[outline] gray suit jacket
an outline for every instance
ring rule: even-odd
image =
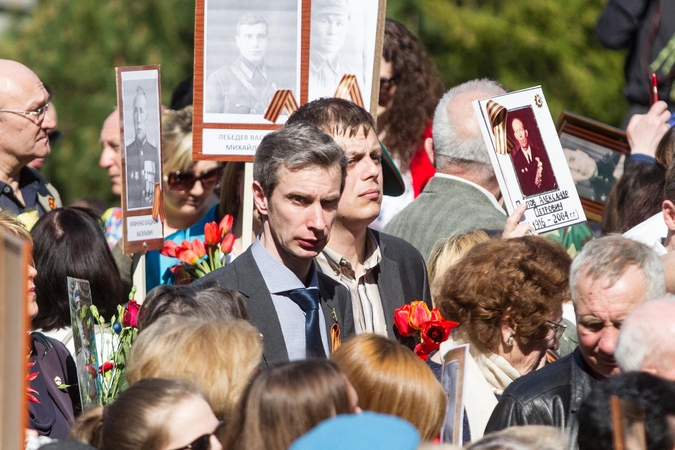
[[[475,230],[502,231],[506,222],[507,216],[503,210],[499,210],[483,192],[464,182],[439,176],[434,176],[419,196],[398,214],[385,226],[384,231],[407,241],[420,251],[425,260],[429,258],[431,251],[438,240],[456,233],[460,234]]]
[[[247,308],[251,323],[258,328],[264,339],[263,361],[266,366],[289,361],[288,355],[281,326],[270,294],[250,248],[231,263],[208,274],[198,281],[205,283],[215,282],[223,287],[238,291],[246,298]],[[355,331],[350,294],[347,289],[324,274],[318,273],[321,307],[324,315],[327,328],[327,335],[330,340],[330,328],[335,322],[333,313],[335,313],[343,341],[348,337],[354,335]]]
[[[396,338],[395,329],[393,319],[395,309],[415,300],[424,300],[431,309],[432,304],[426,265],[419,251],[409,243],[397,237],[371,230],[379,244],[382,258],[378,267],[377,282],[386,322],[389,338]]]

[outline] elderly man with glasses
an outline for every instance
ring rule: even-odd
[[[40,216],[61,205],[59,194],[53,186],[35,170],[26,165],[36,158],[44,158],[49,154],[50,148],[48,132],[56,127],[56,123],[46,113],[49,106],[49,95],[37,75],[27,67],[15,61],[0,59],[0,209],[9,209],[18,214],[34,211]]]

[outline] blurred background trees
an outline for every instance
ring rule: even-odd
[[[168,104],[174,86],[192,72],[193,56],[194,0],[38,0],[31,12],[18,12],[11,16],[10,25],[0,36],[0,58],[15,59],[32,68],[52,89],[59,116],[59,127],[66,135],[47,160],[43,172],[57,187],[66,203],[85,197],[97,197],[114,203],[106,173],[98,165],[101,147],[98,140],[102,122],[116,105],[115,66],[161,64],[163,104]],[[613,125],[619,124],[627,104],[622,97],[624,53],[604,50],[594,36],[593,28],[606,0],[406,0],[388,0],[387,16],[403,23],[421,39],[438,68],[447,87],[478,77],[488,77],[498,80],[511,90],[542,84],[554,121],[564,108]]]

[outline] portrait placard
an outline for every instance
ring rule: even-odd
[[[123,248],[125,253],[141,252],[163,247],[163,222],[157,211],[163,210],[162,193],[161,102],[160,75],[159,66],[154,66],[126,67],[116,67],[118,103],[120,114],[120,135],[122,139],[122,174]]]
[[[369,110],[374,110],[379,90],[379,71],[386,0],[196,0],[194,89],[193,159],[252,161],[257,146],[264,135],[283,126],[290,114],[307,101],[326,96],[338,96],[352,100]]]
[[[567,111],[563,111],[558,119],[556,126],[566,159],[572,175],[586,215],[589,220],[601,222],[605,204],[613,187],[622,175],[626,156],[630,154],[630,149],[625,131]]]
[[[511,213],[522,203],[527,203],[525,217],[539,233],[545,232],[583,222],[586,218],[541,87],[527,89],[473,102],[474,107],[507,210]]]
[[[469,343],[449,349],[443,357],[443,364],[441,378],[441,383],[446,395],[447,403],[444,423],[441,429],[441,442],[454,444],[460,448],[463,444],[463,431],[465,407],[464,408],[465,388],[465,383],[464,381],[466,361],[469,356]]]
[[[0,375],[0,436],[0,448],[10,450],[20,450],[24,448],[25,431],[27,422],[27,388],[29,336],[29,330],[27,313],[28,265],[30,258],[30,244],[20,238],[0,231]]]
[[[95,327],[97,323],[91,312],[92,302],[90,285],[88,281],[67,276],[67,281],[72,331],[75,351],[74,357],[77,368],[79,389],[83,410],[100,404],[101,392],[100,381],[97,376],[100,364],[98,358]]]

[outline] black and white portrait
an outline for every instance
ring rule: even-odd
[[[122,72],[123,119],[126,177],[126,206],[128,210],[147,208],[152,208],[155,183],[160,181],[161,172],[160,149],[160,109],[158,89],[158,74],[156,70]]]
[[[291,89],[298,101],[300,90],[300,35],[301,5],[299,0],[282,0],[271,2],[260,0],[205,0],[204,83],[204,122],[217,123],[265,123],[263,116],[275,92],[282,89]]]
[[[355,75],[364,100],[369,100],[372,88],[374,53],[378,14],[379,0],[312,0],[310,51],[309,102],[320,97],[333,97],[343,76],[347,74]],[[364,105],[368,110],[370,105]]]

